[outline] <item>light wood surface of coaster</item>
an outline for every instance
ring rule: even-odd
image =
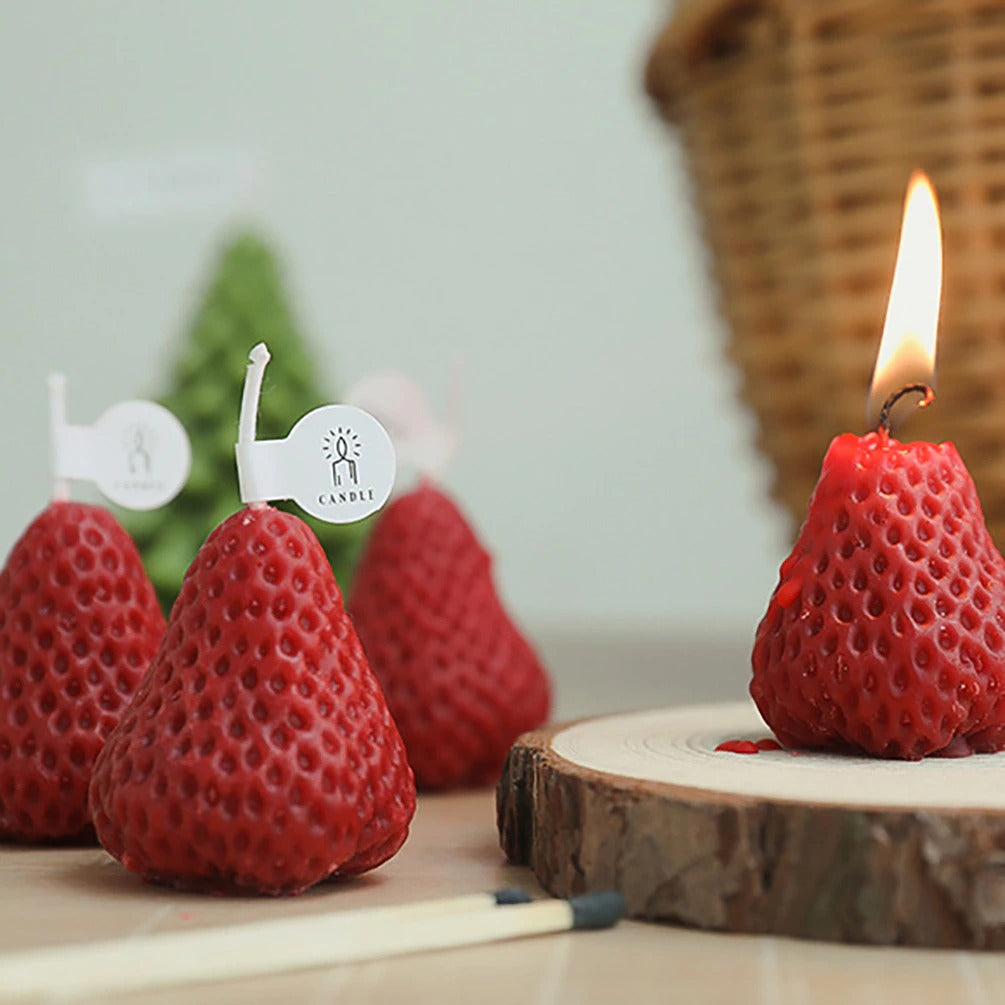
[[[625,894],[633,916],[729,931],[782,934],[854,942],[1005,949],[1005,754],[905,762],[782,750],[746,755],[714,750],[723,740],[770,737],[751,703],[692,706],[606,717],[536,731],[521,738],[510,753],[498,790],[498,820],[503,849],[513,862],[530,865],[545,888],[559,896],[615,886]]]

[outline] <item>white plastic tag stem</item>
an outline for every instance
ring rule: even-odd
[[[58,502],[68,501],[70,497],[68,479],[63,473],[63,447],[62,436],[65,425],[66,404],[65,377],[61,374],[51,374],[48,378],[49,428],[50,438],[50,472],[52,480],[52,500]]]
[[[288,487],[291,483],[284,461],[287,452],[285,440],[253,441],[237,442],[236,451],[241,499],[253,508],[263,508],[268,500],[288,498],[289,493]]]
[[[268,451],[263,453],[261,449],[266,443],[256,444],[258,410],[265,368],[272,356],[264,342],[256,345],[250,352],[241,402],[236,453],[241,499],[254,509],[264,508],[268,499],[278,497],[269,493],[265,486],[258,485],[251,475],[258,470],[257,463],[252,461],[250,455],[253,453],[264,458]]]

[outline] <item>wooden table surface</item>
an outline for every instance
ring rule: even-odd
[[[102,1001],[153,1003],[202,1002],[390,1003],[449,1001],[491,1003],[591,1003],[668,1001],[771,1005],[930,1002],[975,1005],[1005,1001],[1005,954],[866,948],[762,937],[732,936],[624,921],[612,931],[570,933],[271,977],[108,998]],[[505,864],[498,847],[491,791],[421,797],[411,837],[399,855],[375,873],[346,884],[327,884],[294,899],[235,899],[188,895],[143,884],[98,848],[42,850],[0,846],[0,946],[3,950],[373,906],[520,885],[541,894],[528,871]],[[559,639],[548,648],[559,684],[558,714],[565,715],[713,697],[738,697],[746,677],[740,649],[696,643],[639,643],[636,650]]]

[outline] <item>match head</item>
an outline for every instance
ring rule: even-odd
[[[532,900],[531,896],[523,889],[516,887],[504,888],[494,891],[492,895],[497,905],[501,906],[528,903]]]
[[[627,913],[625,898],[618,891],[599,891],[571,898],[568,902],[572,910],[574,929],[599,929],[611,927]]]

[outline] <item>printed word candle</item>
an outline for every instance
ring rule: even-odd
[[[878,413],[876,430],[863,436],[841,434],[830,443],[799,539],[784,564],[753,644],[751,695],[766,722],[786,746],[841,750],[887,758],[918,759],[929,755],[956,756],[1005,748],[1005,564],[986,528],[974,483],[952,443],[900,442],[890,434],[890,411],[905,392],[920,392],[922,406],[931,402],[942,265],[937,202],[926,177],[918,174],[911,180],[887,317],[869,401],[870,416]]]

